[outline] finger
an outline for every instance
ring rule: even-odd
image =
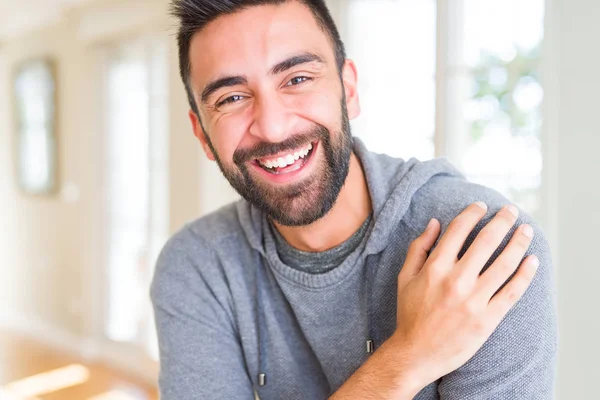
[[[441,226],[438,220],[434,218],[429,223],[425,231],[417,238],[413,241],[409,247],[407,257],[399,275],[399,280],[408,281],[417,274],[419,273],[428,257],[430,251],[439,235]]]
[[[475,277],[479,275],[482,269],[493,254],[500,245],[510,230],[514,225],[518,217],[518,209],[513,205],[507,205],[500,210],[496,215],[477,235],[475,239],[461,259],[461,264],[464,265],[463,269],[465,273],[470,274]]]
[[[515,232],[507,246],[490,267],[479,277],[476,290],[478,294],[489,301],[494,294],[510,277],[516,270],[527,251],[531,243],[533,236],[533,230],[530,225],[520,225]]]
[[[470,205],[452,220],[433,253],[434,256],[443,255],[443,257],[453,257],[452,260],[455,261],[467,237],[471,233],[475,226],[485,215],[487,211],[487,205],[482,202],[477,202]]]
[[[490,318],[498,324],[513,306],[523,295],[530,285],[537,270],[538,266],[535,261],[538,258],[528,257],[521,265],[517,272],[513,277],[490,301],[488,305],[488,311]]]

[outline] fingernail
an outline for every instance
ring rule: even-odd
[[[510,212],[516,217],[518,218],[519,212],[517,208],[513,205],[512,204],[507,206],[506,205],[506,209]]]
[[[484,202],[480,201],[476,201],[478,202],[473,203],[477,205],[483,209],[487,211],[488,207],[487,206]]]
[[[533,228],[529,225],[524,225],[522,229],[523,234],[528,237],[531,238],[533,237],[534,231],[533,233]]]
[[[536,255],[532,255],[531,258],[531,265],[535,268],[539,267],[540,262],[538,257]]]
[[[432,218],[429,222],[426,228],[426,231],[430,230],[433,226],[434,224],[434,219]]]

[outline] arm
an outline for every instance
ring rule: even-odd
[[[522,215],[516,225],[527,222],[534,227],[535,237],[526,255],[536,254],[540,260],[540,266],[530,286],[523,296],[509,312],[480,350],[463,366],[442,378],[438,389],[442,399],[552,399],[554,372],[557,347],[557,332],[552,275],[552,262],[549,248],[542,232],[527,215]],[[487,267],[505,247],[505,241],[485,267]],[[463,251],[470,245],[479,228],[468,238]]]
[[[419,379],[413,373],[408,358],[403,358],[403,344],[393,336],[385,342],[344,384],[329,400],[351,400],[355,399],[372,400],[393,400],[411,400],[422,386]]]
[[[527,232],[528,225],[514,226],[517,221],[517,211],[505,206],[489,223],[474,236],[473,231],[478,222],[486,215],[487,207],[482,203],[469,206],[449,224],[447,232],[442,236],[436,248],[431,251],[440,231],[440,224],[433,219],[425,232],[412,243],[398,278],[398,302],[396,331],[380,350],[341,387],[332,399],[360,398],[367,399],[408,399],[424,387],[462,366],[478,352],[510,310],[526,291],[537,271],[536,258],[532,256],[523,258],[533,239]],[[512,229],[512,234],[508,243],[482,275],[482,270]],[[495,370],[495,364],[482,364],[477,367],[484,370]],[[465,253],[464,247],[470,235],[472,244]],[[456,398],[463,398],[464,391],[458,391]],[[508,357],[511,353],[503,353],[498,357]]]
[[[183,230],[168,242],[159,257],[151,289],[151,297],[154,309],[160,352],[160,366],[159,387],[162,400],[198,399],[202,398],[219,399],[253,399],[252,385],[245,368],[240,344],[232,322],[232,317],[227,305],[226,293],[211,287],[192,260],[202,260],[203,268],[211,270],[211,276],[218,275],[218,268],[211,268],[216,261],[210,251],[196,241],[193,246],[189,244],[190,239]],[[196,253],[190,254],[191,248]]]

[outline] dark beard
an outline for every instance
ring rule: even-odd
[[[261,143],[249,149],[237,149],[233,156],[233,162],[237,169],[224,167],[208,138],[208,143],[223,174],[237,192],[250,203],[263,211],[272,219],[285,226],[301,226],[313,223],[328,213],[335,203],[348,174],[351,154],[353,149],[353,141],[345,102],[342,102],[342,112],[341,131],[333,136],[325,126],[317,124],[307,132],[295,135],[280,143]],[[318,141],[325,159],[319,160],[314,173],[300,182],[280,187],[276,187],[254,179],[249,172],[247,162],[297,148]],[[317,156],[316,152],[311,157]]]

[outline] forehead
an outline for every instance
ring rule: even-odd
[[[265,73],[275,64],[292,55],[309,52],[319,55],[329,63],[334,64],[334,56],[333,47],[328,36],[320,27],[310,9],[300,2],[292,1],[278,5],[254,6],[236,13],[219,17],[193,36],[190,45],[190,57],[192,80],[199,84],[219,75],[250,75],[254,73]]]

